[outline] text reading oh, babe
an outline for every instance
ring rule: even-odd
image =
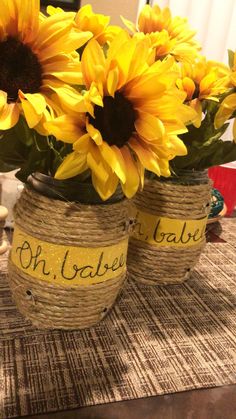
[[[87,248],[59,245],[38,240],[21,232],[17,229],[14,235],[11,256],[11,260],[18,268],[34,277],[56,283],[73,284],[81,284],[98,283],[119,275],[126,270],[126,259],[128,240],[124,241],[112,246],[97,248]]]
[[[133,237],[139,240],[145,241],[148,243],[160,246],[191,246],[195,245],[203,240],[205,234],[206,222],[206,218],[199,220],[185,220],[171,219],[163,217],[159,217],[149,214],[143,212],[137,211],[136,216],[136,222],[133,233]]]

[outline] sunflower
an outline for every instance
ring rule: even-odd
[[[81,31],[89,31],[93,34],[93,38],[97,40],[101,46],[105,44],[105,43],[109,43],[117,34],[117,33],[121,31],[120,27],[113,25],[109,25],[110,17],[102,14],[94,13],[90,4],[87,4],[80,8],[76,14],[75,12],[73,17],[77,28]],[[50,15],[63,12],[63,9],[58,7],[48,6],[47,9],[47,13]]]
[[[186,92],[186,100],[191,107],[195,109],[197,116],[193,122],[196,127],[200,127],[202,118],[203,106],[202,104],[203,100],[209,100],[217,102],[219,101],[219,95],[227,91],[229,84],[229,68],[225,65],[221,63],[213,61],[206,61],[205,57],[201,57],[199,60],[191,64],[184,63],[181,67],[181,77],[177,81],[178,88]]]
[[[130,30],[137,36],[138,33],[146,34],[146,36],[151,36],[153,46],[155,47],[156,59],[160,59],[170,54],[174,56],[177,61],[186,62],[192,62],[196,57],[200,48],[199,44],[194,38],[196,32],[191,29],[186,18],[176,17],[172,17],[170,9],[167,7],[162,10],[158,5],[151,6],[149,5],[145,5],[139,14],[137,28],[133,23],[126,19],[122,18],[123,21]]]
[[[219,109],[216,114],[215,121],[215,126],[216,128],[220,128],[227,120],[231,118],[234,112],[236,112],[236,52],[234,52],[233,65],[230,75],[230,82],[229,87],[233,89],[233,93],[225,97],[225,98],[220,105]],[[234,119],[233,128],[233,137],[235,141],[236,139],[236,118]]]
[[[91,5],[87,4],[79,9],[77,13],[75,18],[75,22],[78,28],[83,31],[88,31],[92,32],[94,37],[100,45],[104,45],[106,43],[111,41],[117,33],[121,31],[120,27],[113,25],[109,25],[110,17],[102,14],[98,14],[93,12]]]
[[[66,83],[78,83],[80,76],[80,63],[78,57],[71,54],[75,49],[80,47],[92,37],[92,32],[79,32],[74,30],[73,13],[59,13],[47,18],[40,11],[40,0],[1,0],[0,31],[0,130],[6,130],[14,126],[18,121],[20,113],[24,115],[29,127],[44,131],[42,127],[43,122],[50,119],[50,115],[57,113],[57,105],[51,99],[51,95],[54,91],[52,88],[55,82],[66,87]],[[61,94],[65,93],[61,88]]]
[[[73,144],[73,152],[66,157],[54,176],[58,179],[66,179],[77,175],[88,169],[91,169],[93,185],[103,199],[108,199],[115,191],[120,180],[124,194],[128,197],[132,197],[143,182],[145,169],[152,171],[157,175],[170,176],[169,162],[174,156],[186,154],[186,148],[177,135],[187,131],[185,122],[190,120],[195,114],[188,106],[182,105],[186,95],[175,87],[176,78],[178,73],[173,69],[174,59],[170,57],[163,61],[155,62],[149,66],[150,44],[148,39],[139,40],[131,37],[123,30],[111,43],[106,55],[97,40],[91,40],[86,47],[82,56],[81,66],[86,89],[84,93],[86,102],[90,105],[86,113],[76,112],[76,107],[68,109],[68,113],[46,124],[47,128],[57,139]],[[82,100],[79,95],[78,103]]]

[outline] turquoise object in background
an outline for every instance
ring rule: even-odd
[[[224,205],[224,199],[222,195],[217,188],[212,188],[211,193],[211,210],[209,215],[208,218],[213,218],[217,216],[223,209]]]

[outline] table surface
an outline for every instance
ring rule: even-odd
[[[213,388],[196,390],[166,395],[126,401],[88,407],[62,412],[40,415],[29,416],[33,419],[127,419],[236,419],[236,385]],[[215,242],[221,242],[222,240],[217,233],[217,224],[209,226],[208,231],[208,241]],[[236,218],[236,212],[233,216]]]
[[[41,415],[29,416],[26,418],[39,419],[130,419],[235,419],[236,405],[236,384],[229,386],[225,386],[209,389],[196,390],[178,393],[173,394],[119,402],[82,408],[68,411]]]
[[[236,419],[236,385],[230,385],[219,387],[206,389],[194,390],[159,396],[155,396],[144,398],[86,407],[61,412],[27,416],[28,418],[37,419],[73,419],[77,418],[82,419],[173,419]],[[220,242],[225,241],[220,236],[218,223],[209,226],[207,237],[209,242]]]

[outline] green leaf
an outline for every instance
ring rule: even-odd
[[[29,128],[25,120],[21,117],[16,125],[8,131],[0,131],[0,171],[5,172],[16,169],[20,169],[16,175],[21,181],[25,182],[30,174],[36,171],[38,171],[45,174],[54,175],[57,169],[66,155],[72,152],[72,145],[57,141],[55,137],[51,136],[46,137],[41,135],[33,129]]]
[[[0,161],[5,164],[9,165],[15,168],[19,168],[23,164],[24,164],[27,159],[29,148],[27,145],[22,143],[17,135],[14,135],[14,130],[10,130],[2,134],[0,140]],[[2,165],[0,164],[0,172],[2,169]]]
[[[226,141],[218,140],[213,142],[206,147],[200,149],[192,145],[188,150],[188,155],[181,157],[177,157],[170,162],[172,168],[177,174],[179,169],[189,169],[202,170],[207,169],[212,166],[215,166],[227,163],[236,160],[236,144],[232,141]]]
[[[188,132],[180,136],[186,146],[188,153],[186,156],[177,157],[171,161],[172,170],[178,173],[178,169],[192,169],[199,170],[203,168],[207,168],[214,165],[224,164],[224,163],[235,160],[235,143],[227,142],[221,140],[222,135],[224,134],[229,125],[228,122],[218,129],[215,129],[214,124],[215,115],[219,107],[219,103],[205,101],[207,104],[207,111],[200,127],[198,129],[191,124],[188,128]]]
[[[53,175],[55,174],[58,167],[59,167],[63,160],[66,155],[70,154],[73,150],[72,144],[69,144],[58,141],[53,137],[51,138],[50,139],[50,143],[52,160],[51,169],[51,174]]]
[[[47,162],[48,154],[51,150],[41,151],[37,149],[36,142],[31,148],[27,159],[21,167],[19,172],[16,173],[17,178],[23,182],[27,182],[26,181],[29,175],[36,171],[47,174]]]
[[[208,150],[208,151],[207,155],[205,159],[203,158],[198,166],[202,169],[204,169],[212,166],[216,166],[228,163],[236,160],[236,144],[232,141],[223,141],[221,140],[216,143],[212,143]]]
[[[23,117],[20,117],[18,123],[12,128],[6,131],[0,131],[0,171],[7,171],[7,167],[9,166],[9,170],[17,169],[23,165],[27,160],[30,149],[33,143],[33,130],[30,130],[26,122]]]
[[[33,137],[34,145],[39,152],[44,152],[49,151],[50,147],[49,141],[47,136],[43,136],[37,132],[35,130],[33,133]]]
[[[228,50],[228,59],[229,67],[232,69],[234,65],[234,52],[232,50]]]
[[[14,135],[18,136],[20,141],[24,144],[28,146],[31,146],[33,142],[33,136],[34,130],[29,128],[24,118],[22,117],[20,117],[18,122],[13,129]]]

